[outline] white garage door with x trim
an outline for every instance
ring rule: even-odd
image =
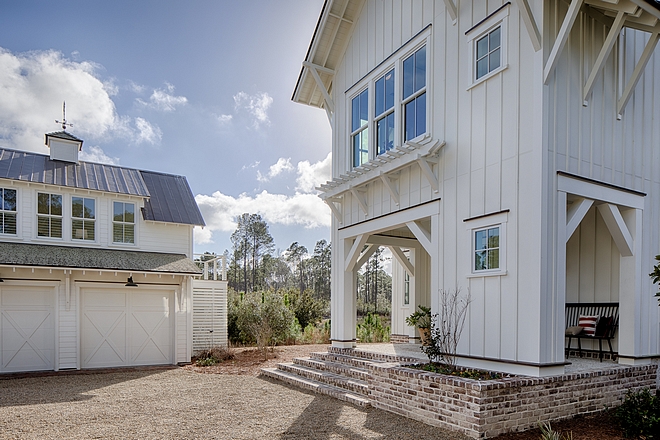
[[[172,341],[173,326],[172,321],[173,291],[141,287],[133,288],[124,286],[109,288],[81,288],[82,309],[81,314],[81,368],[90,368],[145,365],[171,364],[173,352]]]
[[[51,286],[41,286],[13,285],[9,282],[3,282],[0,288],[0,372],[53,370],[55,355],[55,289]]]

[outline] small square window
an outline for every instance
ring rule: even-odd
[[[475,52],[476,56],[476,80],[477,80],[499,68],[501,65],[501,26],[499,26],[476,41],[476,48]]]

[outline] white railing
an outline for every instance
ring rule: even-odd
[[[227,263],[224,255],[219,255],[212,259],[204,261],[200,261],[201,257],[208,256],[208,254],[194,254],[195,263],[199,264],[203,264],[203,274],[195,277],[196,279],[211,280],[216,280],[227,281]]]

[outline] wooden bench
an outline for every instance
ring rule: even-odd
[[[566,303],[565,311],[566,315],[566,330],[571,327],[578,326],[578,322],[581,315],[590,316],[599,315],[599,321],[596,327],[596,334],[592,336],[587,334],[581,333],[574,335],[566,335],[568,342],[568,346],[566,349],[566,358],[571,350],[571,343],[573,339],[577,339],[579,356],[582,357],[581,339],[598,340],[599,344],[599,358],[602,363],[603,356],[602,341],[607,340],[612,358],[614,358],[614,354],[611,342],[615,335],[619,324],[619,303]]]

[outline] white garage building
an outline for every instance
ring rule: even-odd
[[[185,177],[108,165],[77,161],[83,141],[64,131],[45,135],[51,156],[0,148],[0,323],[0,373],[31,371],[170,364],[190,361],[192,349],[192,277],[201,272],[191,259],[193,226],[204,222]]]

